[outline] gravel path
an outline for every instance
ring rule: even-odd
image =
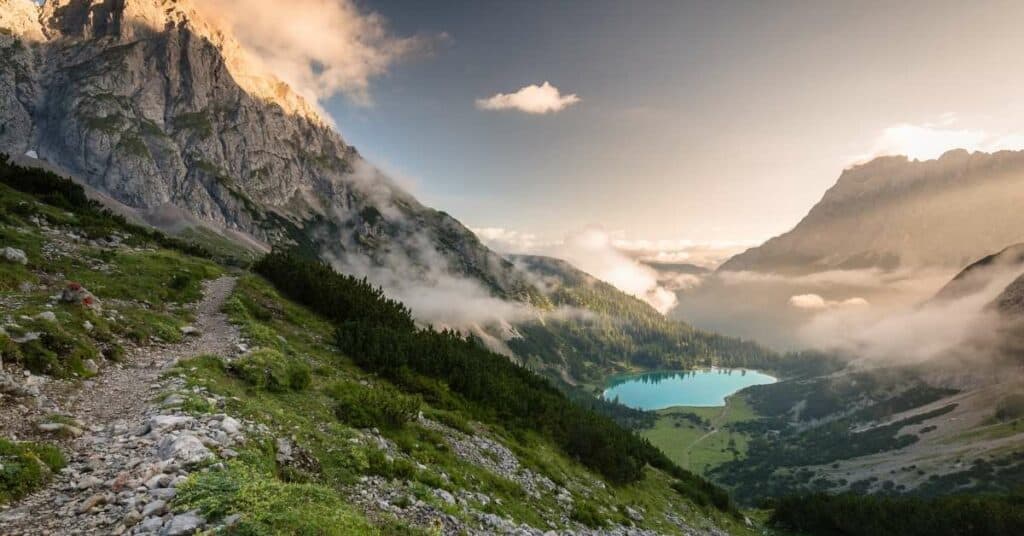
[[[235,353],[239,337],[238,329],[229,322],[220,309],[233,290],[237,281],[230,276],[204,282],[204,299],[195,307],[196,321],[193,325],[199,332],[198,336],[188,336],[181,343],[167,346],[156,351],[151,348],[138,349],[125,367],[105,370],[95,379],[66,397],[71,413],[88,426],[109,424],[137,419],[146,408],[152,397],[152,385],[164,370],[174,365],[178,360],[206,354],[228,357]]]
[[[180,359],[206,354],[231,357],[238,353],[239,332],[219,310],[236,285],[235,277],[224,277],[204,283],[204,299],[195,306],[197,334],[186,337],[181,343],[158,348],[141,348],[129,353],[121,364],[104,368],[96,378],[76,384],[53,382],[43,385],[42,393],[76,421],[73,437],[63,443],[70,464],[48,486],[15,504],[0,508],[0,535],[120,534],[133,533],[187,534],[171,530],[170,523],[179,517],[166,512],[166,505],[173,496],[173,485],[187,474],[181,459],[165,455],[169,448],[161,440],[178,438],[179,430],[185,430],[213,449],[227,449],[234,442],[221,429],[222,417],[200,422],[188,417],[168,417],[152,399],[164,389],[183,386],[172,380],[160,384],[160,375]],[[21,416],[21,438],[26,439],[38,416],[35,410]],[[142,521],[161,520],[147,528]]]

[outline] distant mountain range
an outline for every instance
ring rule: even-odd
[[[719,271],[746,271],[803,274],[830,270],[947,268],[957,269],[992,252],[1024,240],[1024,152],[1004,151],[990,154],[953,149],[937,160],[913,161],[901,156],[882,157],[844,171],[837,182],[794,229],[730,259],[720,267]]]

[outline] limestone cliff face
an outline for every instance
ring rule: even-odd
[[[989,253],[1024,240],[1024,211],[1019,210],[1024,199],[1024,152],[972,153],[958,150],[948,152],[939,159],[926,161],[910,161],[905,157],[883,157],[845,171],[836,183],[793,230],[730,259],[719,270],[799,273],[840,269],[959,268]]]
[[[41,9],[29,0],[0,0],[0,151],[18,155],[29,152],[144,214],[184,212],[221,228],[241,231],[267,244],[290,243],[326,257],[340,258],[354,265],[400,261],[423,275],[436,271],[439,261],[450,273],[475,278],[500,296],[521,295],[525,287],[512,266],[482,245],[473,234],[448,215],[424,207],[364,161],[314,110],[283,83],[255,69],[232,38],[198,13],[189,0],[48,0]]]

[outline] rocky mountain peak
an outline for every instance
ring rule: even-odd
[[[31,0],[0,0],[0,32],[21,37],[30,41],[39,41],[45,38],[39,20],[39,7]]]
[[[308,103],[271,74],[238,43],[209,4],[187,0],[50,0],[39,9],[26,0],[0,0],[0,18],[18,29],[0,33],[0,152],[31,157],[84,183],[150,223],[175,230],[199,224],[265,247],[275,244],[290,245],[361,274],[389,266],[387,278],[404,281],[453,275],[470,279],[500,297],[527,298],[533,292],[512,265],[483,246],[470,231],[448,215],[424,207],[361,157]],[[25,37],[35,31],[39,40]]]

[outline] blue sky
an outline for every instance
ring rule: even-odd
[[[1014,129],[1024,110],[1019,94],[1024,40],[1018,28],[1022,6],[1011,2],[846,2],[524,1],[517,2],[368,0],[359,7],[385,16],[394,35],[433,37],[433,53],[396,63],[371,83],[372,106],[358,105],[340,94],[325,103],[344,136],[368,157],[396,175],[427,203],[451,213],[473,228],[497,227],[534,235],[539,240],[555,240],[589,226],[599,226],[622,240],[689,240],[699,243],[761,240],[790,228],[836,179],[844,166],[877,153],[918,151],[921,157],[958,144],[983,149],[1019,139]],[[557,113],[542,115],[477,109],[475,100],[547,81],[582,101]]]

